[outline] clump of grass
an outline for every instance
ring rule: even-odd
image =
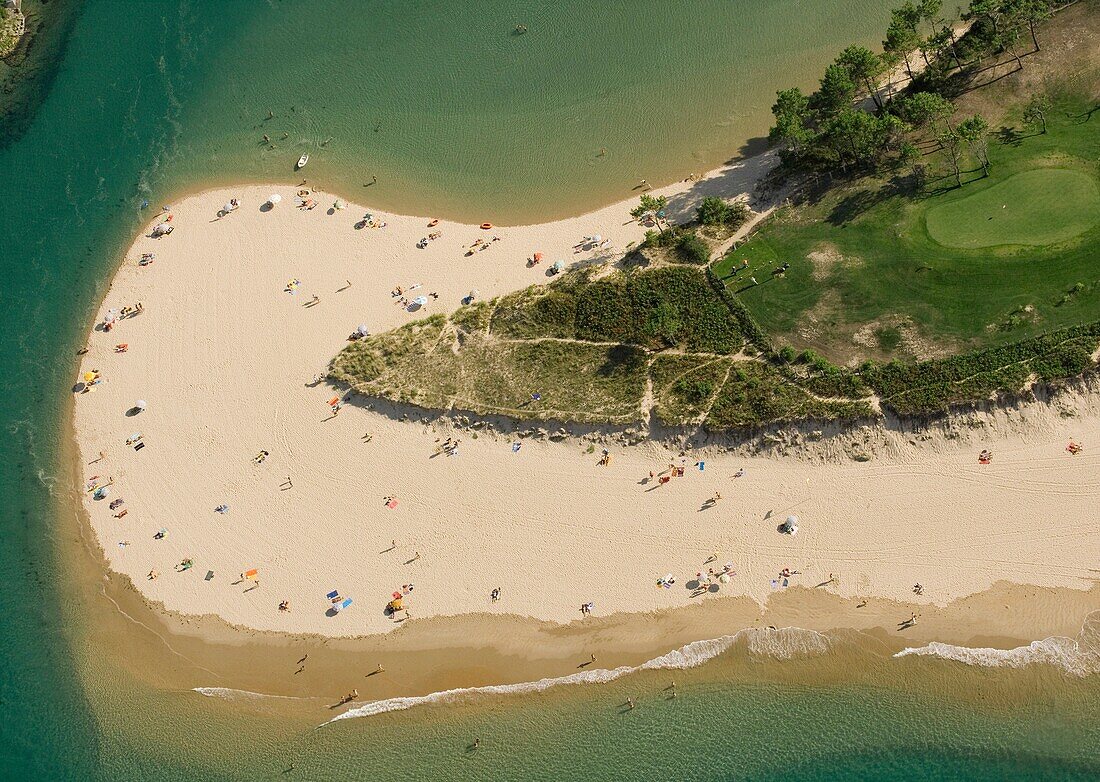
[[[880,350],[886,353],[892,353],[902,344],[902,336],[900,330],[896,327],[890,326],[886,326],[875,329],[873,333]]]

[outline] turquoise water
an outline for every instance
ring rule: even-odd
[[[781,677],[736,660],[719,661],[699,670],[674,703],[662,700],[659,681],[638,677],[612,685],[449,708],[437,707],[312,729],[319,722],[149,687],[96,652],[92,632],[104,605],[93,579],[77,575],[78,529],[64,484],[74,478],[62,458],[64,402],[86,326],[148,197],[154,208],[177,192],[209,182],[289,177],[300,151],[311,151],[310,178],[381,206],[507,221],[575,212],[627,194],[636,179],[672,180],[720,161],[763,132],[773,89],[810,79],[825,59],[854,38],[875,39],[886,8],[873,0],[505,3],[411,0],[401,3],[85,2],[42,105],[21,107],[30,131],[0,151],[9,192],[0,214],[0,257],[4,265],[0,415],[3,426],[0,520],[0,773],[9,779],[295,778],[329,778],[554,779],[906,779],[1097,778],[1097,711],[1094,684],[1053,677],[1042,703],[948,701],[954,687],[970,692],[1016,674],[973,672],[899,689],[890,661],[859,684],[806,685],[807,669],[791,665]],[[620,715],[617,703],[638,694],[639,709]],[[482,749],[466,752],[471,736],[483,737]],[[530,29],[523,37],[508,34],[521,21]],[[275,151],[258,141],[263,132],[275,139]]]

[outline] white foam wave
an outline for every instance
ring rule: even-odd
[[[968,665],[991,667],[1020,668],[1031,665],[1042,664],[1056,667],[1071,675],[1084,676],[1100,672],[1100,654],[1083,646],[1079,640],[1060,636],[1054,636],[1012,649],[974,648],[936,642],[917,648],[907,648],[895,654],[897,658],[909,656],[928,656],[955,661]]]
[[[258,700],[261,699],[272,699],[303,700],[303,698],[293,696],[277,695],[260,693],[244,690],[220,687],[196,687],[191,690],[207,697],[221,698],[229,700],[246,699]]]
[[[783,659],[820,654],[828,650],[828,638],[817,632],[795,628],[768,630],[749,628],[735,634],[693,642],[636,666],[623,666],[612,669],[586,670],[563,676],[513,684],[450,689],[421,696],[397,697],[368,703],[348,710],[323,724],[346,719],[372,716],[428,704],[454,703],[481,696],[541,693],[553,687],[575,684],[604,684],[638,671],[686,669],[697,667],[722,654],[743,639],[750,655]]]

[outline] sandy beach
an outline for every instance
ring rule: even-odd
[[[111,285],[79,371],[99,370],[101,383],[75,399],[75,427],[87,487],[112,483],[104,500],[85,492],[85,504],[111,569],[131,579],[145,597],[180,615],[215,615],[234,625],[267,631],[352,636],[383,633],[424,618],[475,613],[514,615],[559,623],[580,621],[582,604],[592,602],[594,617],[670,609],[728,597],[747,597],[760,606],[789,587],[813,588],[847,598],[875,597],[941,606],[1001,582],[1087,590],[1095,582],[1098,543],[1092,529],[1100,486],[1094,444],[1100,441],[1096,397],[1087,395],[989,417],[956,438],[909,442],[905,433],[866,431],[847,438],[880,438],[869,462],[826,462],[706,451],[685,454],[686,476],[661,487],[646,478],[682,457],[656,443],[612,450],[613,462],[604,468],[582,443],[526,440],[515,453],[510,439],[388,417],[353,403],[333,417],[327,402],[341,393],[317,378],[360,323],[376,334],[430,313],[451,311],[474,288],[482,299],[548,281],[547,264],[613,260],[645,232],[628,214],[637,197],[580,217],[542,225],[490,229],[373,212],[384,228],[357,227],[368,208],[330,209],[337,196],[315,192],[316,210],[296,209],[295,186],[251,186],[199,193],[171,206],[173,234],[136,239]],[[772,162],[765,156],[666,189],[673,217],[689,213],[704,194],[746,192]],[[731,563],[730,579],[701,594],[692,588],[696,573]],[[392,293],[398,286],[432,298],[415,314],[398,306]],[[140,303],[143,310],[102,331],[103,314]],[[595,233],[611,243],[600,252],[573,253],[574,244]],[[780,535],[775,528],[790,513],[800,518],[797,536]],[[407,613],[385,614],[386,603],[404,587]],[[335,590],[354,604],[333,616],[326,594]],[[434,455],[447,436],[462,439],[457,456]],[[464,255],[471,242],[497,237],[487,251]],[[219,219],[219,208],[234,197],[241,208]],[[1070,438],[1086,445],[1076,457],[1064,451]],[[981,448],[995,451],[992,465],[977,464]],[[433,230],[442,234],[421,250],[416,243]],[[656,586],[667,573],[677,578],[671,589]],[[547,260],[533,268],[525,262],[537,251]],[[137,451],[125,441],[138,433],[144,446]],[[264,206],[271,192],[283,198],[273,209]],[[143,252],[156,254],[151,265],[138,265]]]

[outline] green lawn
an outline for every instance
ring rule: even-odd
[[[991,174],[983,179],[980,169],[964,174],[964,187],[955,188],[953,176],[927,182],[923,196],[906,192],[904,182],[865,182],[829,191],[819,202],[782,211],[746,244],[718,262],[713,270],[777,343],[813,349],[839,362],[857,362],[866,358],[919,358],[1007,343],[1100,318],[1100,117],[1085,118],[1092,101],[1062,98],[1050,113],[1048,134],[995,133],[990,142]],[[786,274],[772,275],[783,262],[791,264]]]
[[[1039,168],[1019,173],[964,198],[938,203],[927,210],[926,227],[930,237],[944,247],[973,249],[1009,245],[1023,245],[1037,247],[1065,242],[1087,231],[1100,221],[1100,188],[1095,177],[1081,171],[1056,168]]]

